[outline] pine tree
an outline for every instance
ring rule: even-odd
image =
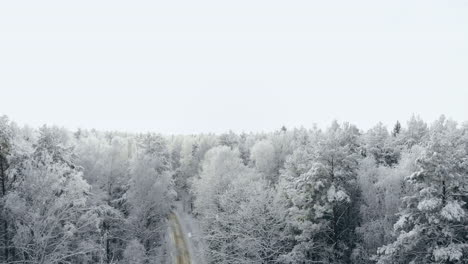
[[[398,133],[399,135],[401,131],[401,125],[399,121],[397,121],[392,131],[392,135],[393,137],[397,137]]]
[[[284,197],[291,205],[289,212],[289,220],[292,228],[296,234],[296,245],[290,254],[284,257],[284,261],[291,263],[311,263],[315,262],[334,263],[349,263],[351,252],[354,246],[356,238],[354,232],[358,220],[357,209],[358,194],[356,185],[357,155],[358,147],[357,143],[358,131],[354,127],[347,124],[341,126],[336,123],[323,135],[319,134],[318,138],[296,150],[288,161],[281,177],[280,189],[284,192]]]
[[[403,205],[400,217],[394,227],[398,234],[396,241],[379,249],[378,264],[397,263],[464,263],[468,257],[468,239],[467,234],[468,220],[467,222],[468,212],[463,198],[467,196],[468,188],[467,154],[464,142],[460,142],[462,133],[453,122],[447,121],[443,117],[432,126],[427,149],[418,162],[419,170],[406,178],[406,182],[413,189],[403,200]]]

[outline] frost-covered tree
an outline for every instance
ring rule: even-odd
[[[206,134],[183,136],[136,135],[123,133],[80,130],[74,133],[62,128],[44,126],[38,129],[19,128],[5,117],[0,118],[0,263],[164,263],[167,251],[167,215],[183,201],[185,211],[192,212],[201,226],[208,263],[362,263],[465,263],[468,258],[468,122],[460,127],[442,117],[429,128],[419,117],[413,116],[404,128],[397,124],[391,133],[380,123],[363,134],[355,127],[335,122],[326,130],[300,128],[264,133],[235,134],[231,132],[220,135]]]
[[[219,195],[225,192],[230,186],[231,181],[239,175],[244,173],[247,168],[243,164],[239,154],[238,150],[225,146],[220,146],[212,149],[207,152],[202,163],[202,170],[199,178],[193,181],[193,191],[196,197],[195,204],[196,212],[204,217],[214,217],[218,211],[219,201]]]
[[[147,256],[154,258],[160,257],[160,253],[165,229],[165,219],[171,208],[172,202],[175,198],[172,176],[170,169],[170,165],[169,154],[166,141],[161,136],[149,134],[139,137],[138,150],[131,163],[131,168],[130,172],[131,178],[127,198],[129,228],[133,236],[138,239],[145,248]]]
[[[276,171],[277,167],[276,161],[277,161],[275,153],[275,148],[269,140],[261,140],[254,145],[251,150],[251,159],[253,162],[257,171],[263,174],[265,178],[271,183],[277,183],[277,175]]]
[[[75,167],[76,157],[71,137],[69,132],[64,129],[56,127],[50,127],[43,125],[39,130],[39,137],[37,141],[34,145],[34,153],[33,155],[36,160],[40,162],[41,159],[45,159],[52,158],[52,161],[65,164],[73,168]]]
[[[359,165],[358,176],[359,189],[361,190],[360,209],[360,224],[356,231],[359,237],[359,244],[352,254],[354,263],[374,263],[373,257],[376,253],[378,248],[394,241],[393,226],[398,219],[396,215],[399,209],[402,197],[407,194],[407,188],[405,188],[404,179],[406,176],[414,172],[417,168],[415,162],[422,151],[422,147],[415,146],[410,150],[404,151],[399,163],[395,166],[391,167],[377,164],[373,157],[368,157],[362,160]]]
[[[284,167],[288,156],[292,154],[298,143],[294,139],[294,133],[297,131],[290,132],[286,130],[281,129],[268,136],[268,140],[274,148],[274,153],[273,160],[271,165],[271,169],[270,182],[277,183],[281,171]]]
[[[32,142],[35,138],[35,134],[33,130],[26,127],[22,129],[18,128],[15,123],[9,121],[8,117],[4,116],[0,118],[0,184],[1,188],[0,193],[0,244],[2,248],[0,252],[0,260],[7,262],[10,261],[15,261],[15,249],[12,240],[14,233],[14,218],[5,206],[6,199],[7,195],[17,187],[18,182],[22,182],[24,177],[25,162],[30,159],[33,151]]]
[[[311,141],[295,151],[288,161],[281,177],[280,187],[286,200],[290,202],[289,217],[290,224],[295,231],[296,244],[292,252],[284,256],[284,261],[291,263],[312,263],[316,262],[333,263],[348,263],[356,238],[354,232],[357,222],[357,207],[358,195],[356,181],[356,174],[359,156],[357,139],[359,134],[356,128],[347,124],[340,126],[335,122],[325,134],[317,132],[311,137]]]
[[[252,133],[249,134],[245,133],[241,133],[239,139],[239,146],[238,146],[240,154],[244,164],[247,165],[252,161],[250,159],[251,155],[250,151],[255,142],[255,135]]]
[[[77,141],[76,148],[77,164],[83,168],[84,173],[84,177],[91,186],[91,192],[93,196],[93,202],[99,210],[100,217],[102,218],[101,236],[102,246],[105,249],[100,258],[104,262],[109,263],[120,256],[125,246],[126,236],[122,227],[125,221],[124,216],[125,211],[123,205],[125,201],[125,196],[128,185],[128,169],[130,157],[130,145],[129,140],[117,135],[105,136],[96,132],[81,131],[81,136]]]
[[[26,263],[76,263],[86,260],[91,260],[94,253],[99,250],[99,246],[96,245],[93,234],[97,233],[100,219],[88,202],[89,186],[82,177],[82,173],[76,169],[71,159],[70,147],[67,143],[66,135],[59,130],[43,127],[32,158],[23,163],[22,178],[14,190],[7,194],[5,205],[14,221],[15,234],[12,241],[15,249],[15,257],[18,261]]]
[[[393,128],[392,132],[392,136],[395,137],[399,134],[400,134],[402,127],[401,128],[401,123],[398,121],[397,121]]]
[[[0,192],[1,203],[0,201],[1,209],[0,217],[1,223],[1,244],[3,249],[2,260],[6,262],[8,261],[10,248],[9,247],[10,242],[9,231],[8,227],[9,223],[7,219],[6,211],[4,207],[4,198],[6,195],[12,180],[9,176],[10,160],[12,150],[13,138],[14,136],[8,118],[5,116],[1,116],[0,119],[0,176],[1,194]]]
[[[464,199],[468,193],[468,179],[466,143],[462,141],[463,135],[467,131],[457,129],[456,124],[441,117],[432,127],[429,133],[429,140],[425,151],[418,161],[419,170],[406,178],[406,182],[411,189],[410,193],[403,198],[403,205],[399,219],[394,227],[398,234],[396,241],[379,249],[379,263],[465,263],[468,258],[468,248],[467,225],[468,213]]]
[[[378,164],[382,164],[384,165],[391,166],[397,163],[400,156],[400,152],[399,147],[395,146],[394,137],[390,137],[390,136],[386,128],[382,123],[378,123],[378,124],[368,131],[363,137],[365,146],[365,154],[368,156],[372,156]]]
[[[274,191],[268,188],[267,182],[257,173],[243,164],[239,151],[225,146],[221,146],[212,149],[207,154],[202,166],[202,171],[199,179],[194,182],[194,189],[197,199],[195,203],[205,234],[205,239],[208,244],[208,255],[212,263],[274,263],[280,255],[285,253],[288,245],[285,234],[285,224],[282,218],[283,212],[282,207],[276,205]]]
[[[227,132],[229,133],[224,133],[219,136],[219,144],[223,146],[227,146],[231,148],[231,149],[238,148],[240,139],[239,136],[232,131]]]
[[[14,137],[13,130],[9,121],[6,116],[1,116],[0,119],[0,186],[1,184],[0,201],[1,210],[0,212],[1,244],[3,249],[0,255],[2,260],[6,262],[9,260],[10,246],[10,236],[9,223],[7,213],[5,209],[5,197],[10,189],[15,180],[15,176],[10,173],[11,165],[10,161],[13,154],[13,150],[12,150],[14,142],[13,143]]]
[[[425,139],[426,136],[428,132],[428,128],[426,123],[418,116],[413,115],[407,123],[407,128],[400,134],[401,136],[400,141],[401,139],[403,144],[404,144],[410,148],[414,145],[422,143]]]
[[[315,164],[317,169],[313,168],[313,157],[309,148],[304,147],[295,151],[291,157],[287,160],[285,169],[280,178],[279,186],[280,196],[284,199],[284,203],[287,211],[287,219],[288,229],[292,230],[291,235],[294,240],[294,246],[291,251],[281,257],[281,262],[288,263],[305,263],[325,260],[327,256],[320,256],[327,253],[322,250],[328,247],[328,244],[323,244],[317,241],[317,237],[324,235],[324,229],[329,229],[319,222],[324,215],[324,212],[331,213],[331,207],[324,208],[323,204],[319,205],[318,200],[321,193],[326,195],[326,188],[331,186],[324,186],[321,181],[313,176],[316,176],[315,170],[318,170],[319,164]],[[315,208],[314,204],[319,206]],[[315,212],[317,208],[319,211]],[[325,197],[325,203],[327,202]]]
[[[194,137],[185,137],[182,142],[180,151],[179,155],[180,157],[179,161],[180,165],[177,172],[176,182],[176,186],[182,191],[188,192],[190,179],[198,173],[198,162],[196,158],[196,153],[198,150],[198,145]]]
[[[191,212],[193,209],[194,196],[192,190],[192,182],[199,176],[200,164],[202,161],[206,152],[218,144],[216,136],[212,135],[198,135],[196,136],[186,136],[181,139],[181,144],[179,156],[179,167],[174,172],[175,187],[178,195],[178,200],[182,201],[182,203],[184,210]]]
[[[279,206],[275,200],[275,192],[267,187],[267,182],[254,172],[250,171],[233,180],[230,188],[220,195],[219,209],[215,217],[208,220],[209,225],[205,227],[206,233],[205,240],[209,243],[210,249],[209,254],[213,263],[276,263],[281,255],[287,253],[291,242],[285,231],[286,226],[283,220],[283,208]]]

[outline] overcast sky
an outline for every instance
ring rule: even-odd
[[[397,120],[407,121],[413,112],[430,122],[442,113],[459,121],[468,120],[468,2],[464,0],[405,0],[303,1],[245,0],[227,1],[213,0],[167,1],[143,0],[139,1],[97,0],[63,1],[15,1],[0,1],[0,114],[5,114],[18,123],[32,125],[55,124],[73,129],[77,127],[133,131],[155,131],[165,133],[221,132],[231,129],[235,131],[271,131],[284,125],[311,127],[314,122],[323,127],[333,120],[348,121],[366,129],[380,121],[391,126]]]

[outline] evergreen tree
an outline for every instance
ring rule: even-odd
[[[467,151],[463,148],[466,143],[462,142],[461,132],[453,122],[447,121],[443,117],[432,126],[430,137],[427,148],[423,156],[418,160],[419,170],[406,178],[406,182],[412,190],[403,200],[403,205],[400,217],[394,227],[398,234],[396,241],[379,249],[379,264],[392,263],[464,263],[468,257],[467,217],[468,212],[463,199],[468,193]]]
[[[296,244],[292,252],[283,257],[285,262],[294,263],[312,263],[316,262],[331,263],[349,263],[356,238],[354,231],[358,223],[357,206],[359,193],[357,189],[356,178],[358,151],[357,139],[359,135],[356,128],[347,124],[340,126],[335,121],[325,135],[319,135],[315,142],[307,144],[295,151],[288,161],[282,176],[281,188],[284,192],[284,196],[291,205],[289,212],[290,223],[295,234]]]
[[[397,135],[399,135],[401,131],[401,125],[399,121],[397,121],[392,131],[392,135],[393,137],[397,137]]]

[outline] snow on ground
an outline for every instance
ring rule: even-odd
[[[173,249],[172,253],[176,253],[171,255],[171,259],[174,264],[190,264],[194,262],[191,259],[191,255],[189,251],[186,235],[182,230],[178,217],[173,211],[168,217],[170,228],[170,233],[172,249]]]
[[[174,213],[178,218],[182,231],[185,236],[185,240],[191,257],[191,264],[202,264],[206,263],[206,259],[204,253],[205,246],[202,237],[202,233],[199,227],[198,221],[191,215],[183,210],[182,202],[181,204],[180,202],[176,204],[176,208],[174,211]]]

